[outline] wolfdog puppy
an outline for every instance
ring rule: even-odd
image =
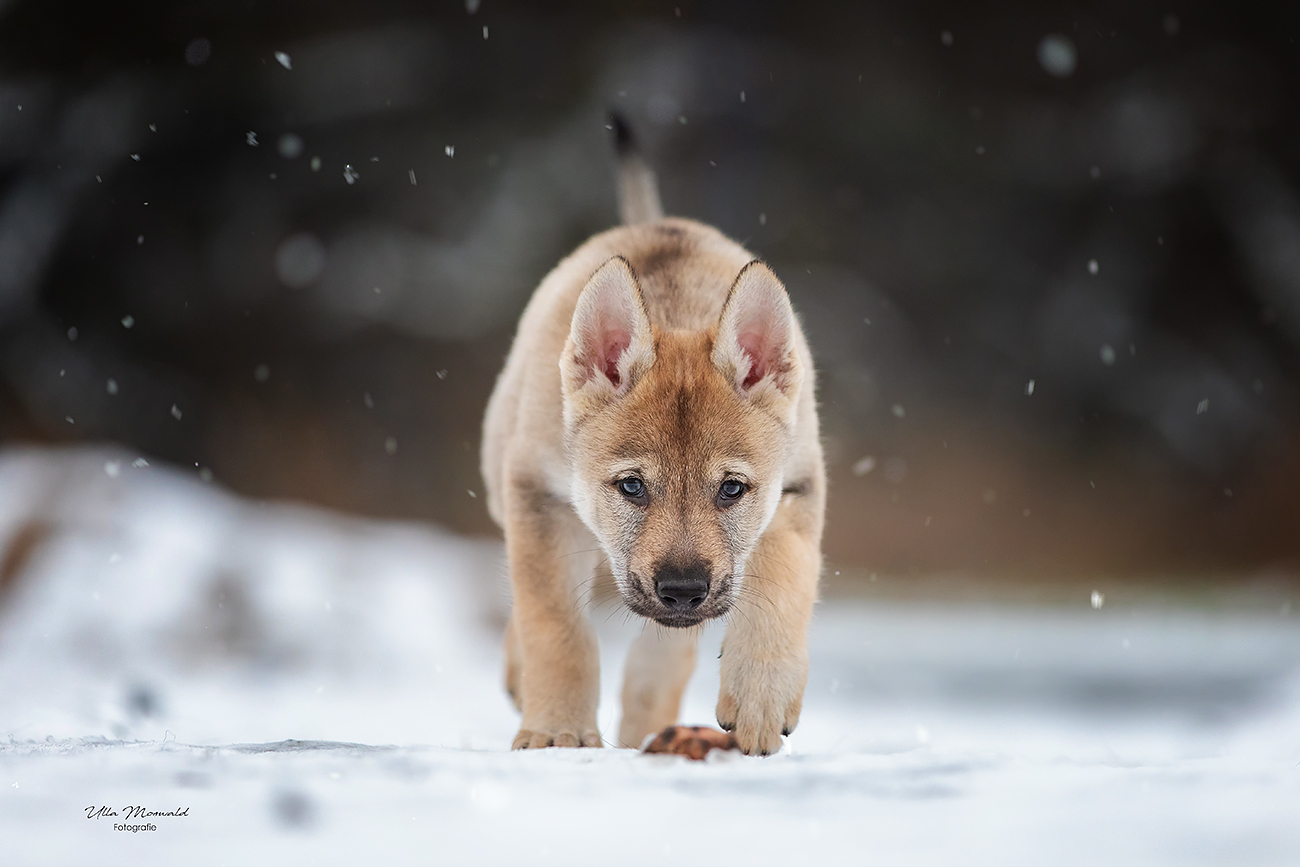
[[[481,459],[490,514],[504,529],[513,602],[506,635],[506,686],[523,716],[514,748],[601,746],[597,717],[599,666],[597,640],[579,601],[582,585],[601,569],[611,577],[626,608],[651,621],[631,649],[625,672],[619,744],[637,747],[647,735],[676,722],[681,696],[695,663],[697,624],[728,614],[716,718],[747,754],[772,754],[798,722],[807,678],[806,636],[817,592],[826,487],[810,352],[781,281],[766,265],[715,229],[688,219],[663,217],[654,175],[640,155],[624,122],[615,116],[613,126],[620,159],[620,207],[624,225],[591,237],[545,277],[528,304],[486,412]]]

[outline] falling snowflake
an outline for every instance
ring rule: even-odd
[[[301,154],[304,146],[303,138],[294,133],[285,133],[278,138],[277,149],[280,155],[287,159],[294,159]]]
[[[196,38],[187,45],[185,51],[185,58],[187,63],[192,66],[199,66],[206,62],[210,59],[212,52],[212,46],[210,41],[205,38]]]
[[[1044,70],[1054,77],[1063,78],[1069,77],[1075,70],[1077,63],[1077,54],[1076,49],[1072,41],[1066,37],[1058,34],[1050,34],[1043,38],[1038,47],[1037,53],[1040,64]]]

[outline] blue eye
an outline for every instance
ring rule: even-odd
[[[729,479],[724,481],[720,487],[718,497],[719,501],[733,501],[738,499],[745,492],[746,488],[745,484],[735,479]]]
[[[633,477],[628,477],[621,480],[617,483],[618,488],[622,494],[630,499],[638,499],[644,496],[645,492],[645,488],[643,482],[639,478]]]

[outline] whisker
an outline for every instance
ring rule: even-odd
[[[613,616],[621,612],[625,614],[630,613],[630,609],[627,609],[626,606],[619,606],[611,609],[602,623],[608,623]],[[623,623],[627,622],[625,616]]]
[[[733,601],[743,600],[756,602],[762,602],[770,608],[776,607],[772,600],[761,588],[746,581],[742,581],[734,586],[732,591]],[[747,573],[739,576],[743,578],[752,578],[760,581],[764,580],[762,576]]]
[[[600,570],[608,561],[608,557],[603,557],[595,565],[587,578],[582,581],[574,588],[577,593],[574,601],[573,612],[576,615],[584,614],[589,606],[598,601],[597,596],[601,589],[600,578]]]
[[[776,607],[772,600],[764,593],[760,590],[742,586],[736,590],[736,598],[743,599],[756,603],[761,603],[771,609]]]
[[[603,551],[603,548],[599,547],[594,548],[577,550],[565,554],[558,555],[559,559],[564,559],[584,553],[591,553],[597,551]]]
[[[747,582],[743,582],[739,585],[738,592],[747,593],[758,596],[771,604],[771,600],[761,588]],[[765,581],[764,577],[760,575],[745,573],[741,577],[755,579],[759,581]]]

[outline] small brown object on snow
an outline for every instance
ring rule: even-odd
[[[668,726],[643,748],[643,753],[660,753],[682,755],[694,760],[703,760],[709,751],[714,749],[729,750],[739,750],[739,745],[734,735],[706,726]]]

